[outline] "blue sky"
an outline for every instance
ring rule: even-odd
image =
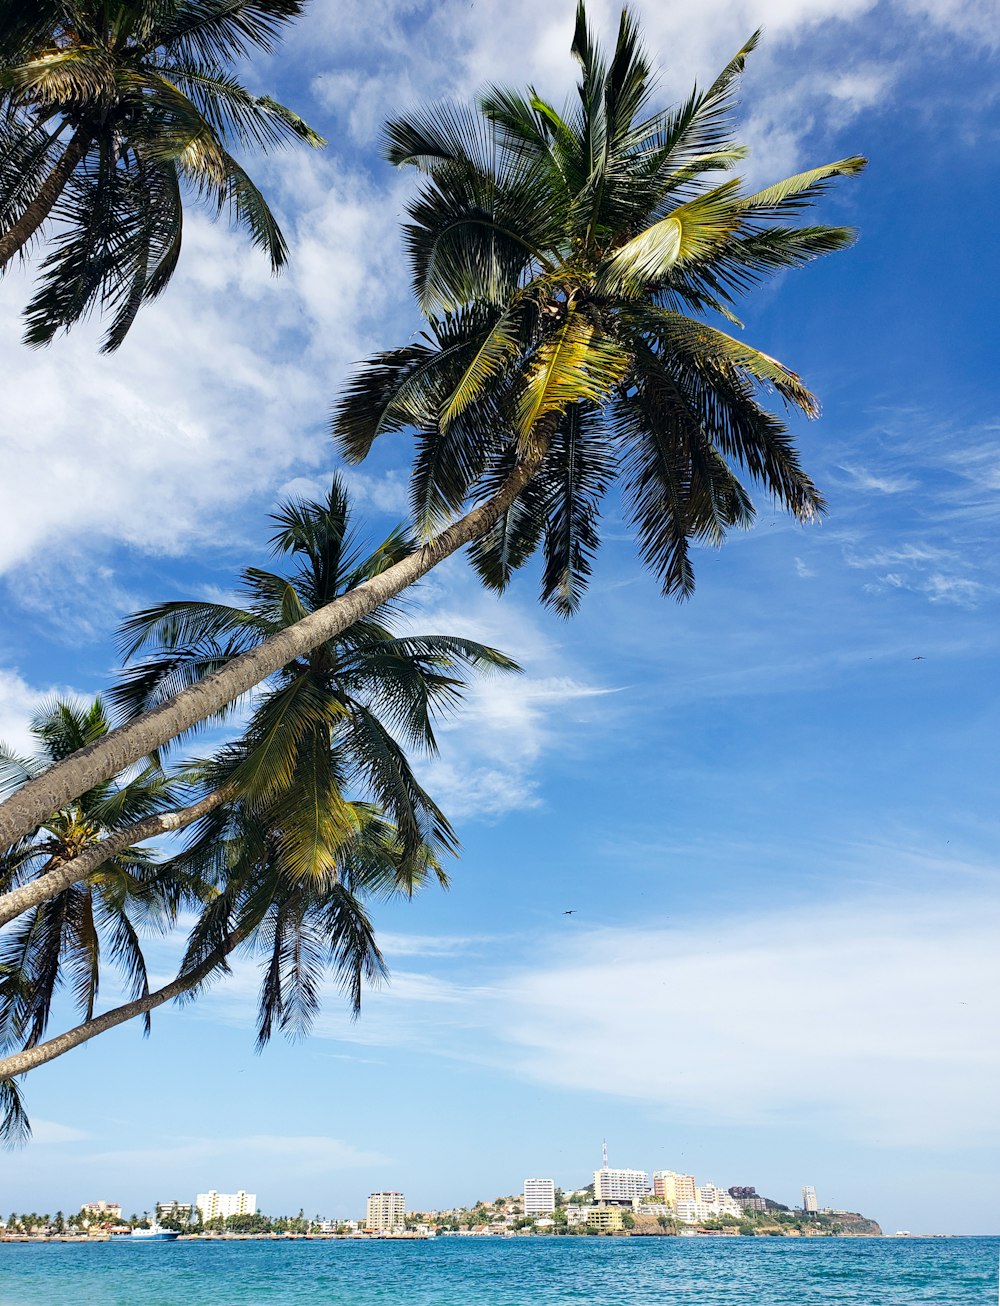
[[[678,607],[640,569],[614,501],[590,598],[570,624],[538,608],[530,569],[501,601],[483,594],[458,559],[423,586],[414,625],[483,637],[521,660],[524,676],[476,685],[425,773],[464,842],[451,889],[377,912],[393,979],[352,1025],[332,991],[310,1040],[253,1054],[254,963],[248,959],[196,1006],[158,1012],[151,1041],[125,1027],[26,1081],[36,1141],[0,1159],[0,1206],[49,1210],[104,1196],[136,1209],[210,1188],[255,1190],[264,1209],[357,1215],[372,1188],[402,1187],[411,1207],[445,1206],[516,1189],[527,1174],[586,1183],[606,1134],[613,1164],[680,1169],[792,1202],[812,1182],[822,1203],[865,1211],[889,1228],[994,1233],[998,1225],[997,769],[998,419],[995,372],[996,30],[987,3],[715,0],[691,16],[644,1],[635,7],[663,64],[665,101],[712,73],[760,23],[766,35],[746,78],[743,114],[754,183],[858,152],[872,165],[825,200],[823,217],[860,227],[856,249],[776,282],[746,307],[747,337],[798,370],[824,400],[823,418],[801,429],[803,458],[831,505],[823,525],[798,528],[761,501],[756,529],[697,557],[698,593]],[[223,228],[194,217],[177,277],[112,359],[99,358],[89,327],[36,354],[18,345],[25,282],[16,274],[0,289],[5,471],[0,490],[0,736],[19,744],[34,703],[55,690],[91,695],[115,668],[113,629],[128,611],[165,598],[226,593],[241,565],[262,560],[268,512],[283,493],[323,487],[336,464],[324,422],[350,362],[416,330],[396,228],[410,180],[379,162],[375,138],[382,116],[417,100],[469,95],[487,79],[533,82],[557,100],[572,89],[572,3],[481,0],[470,6],[347,0],[314,12],[254,74],[330,139],[328,150],[255,162],[291,238],[293,264],[280,280]],[[404,514],[407,449],[398,444],[348,474],[374,539]],[[177,943],[153,939],[149,955],[166,978]],[[591,8],[610,40],[612,5]]]

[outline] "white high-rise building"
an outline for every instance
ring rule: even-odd
[[[553,1179],[546,1179],[529,1178],[524,1180],[523,1190],[524,1196],[524,1212],[526,1216],[551,1214],[555,1209],[555,1187]]]
[[[594,1202],[630,1202],[644,1197],[648,1188],[647,1172],[630,1169],[616,1169],[605,1166],[594,1172]]]
[[[802,1209],[806,1212],[817,1212],[819,1208],[816,1195],[815,1186],[807,1185],[802,1187]]]
[[[366,1229],[379,1232],[390,1232],[404,1225],[405,1211],[405,1201],[403,1193],[398,1191],[387,1191],[370,1194],[367,1204]]]
[[[235,1215],[252,1215],[256,1213],[256,1195],[240,1190],[234,1194],[225,1194],[211,1190],[207,1193],[197,1195],[195,1204],[201,1214],[202,1220],[206,1222],[216,1218],[226,1219]]]

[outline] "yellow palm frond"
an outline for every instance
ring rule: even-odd
[[[585,402],[601,405],[606,402],[625,375],[630,364],[629,355],[585,318],[571,312],[559,330],[539,347],[527,376],[526,383],[517,407],[517,423],[522,444],[527,444],[538,421],[547,414],[564,412],[570,404]]]
[[[661,280],[676,266],[693,259],[708,256],[739,227],[741,219],[737,197],[738,180],[733,179],[675,208],[671,213],[619,247],[598,270],[595,284],[600,294],[641,294]]]

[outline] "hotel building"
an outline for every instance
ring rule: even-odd
[[[802,1210],[809,1213],[818,1211],[818,1206],[815,1187],[810,1185],[802,1187]]]
[[[645,1171],[626,1169],[616,1169],[605,1166],[594,1171],[594,1201],[598,1203],[605,1202],[629,1204],[644,1197],[648,1188],[648,1177]]]
[[[234,1215],[252,1215],[256,1213],[256,1195],[241,1190],[234,1194],[225,1194],[211,1190],[207,1193],[197,1195],[195,1204],[204,1222],[218,1218],[225,1220]]]
[[[696,1201],[696,1182],[694,1176],[680,1174],[670,1170],[661,1170],[653,1172],[653,1194],[664,1203],[676,1207],[677,1201]]]
[[[555,1209],[555,1187],[553,1179],[546,1179],[529,1178],[524,1180],[523,1190],[524,1198],[524,1216],[551,1214]]]
[[[405,1201],[403,1193],[398,1191],[387,1191],[370,1194],[367,1202],[366,1229],[375,1232],[390,1232],[404,1225],[405,1213]]]

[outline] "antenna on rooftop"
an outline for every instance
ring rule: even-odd
[[[602,1138],[602,1149],[603,1169],[609,1169],[606,1138]]]

